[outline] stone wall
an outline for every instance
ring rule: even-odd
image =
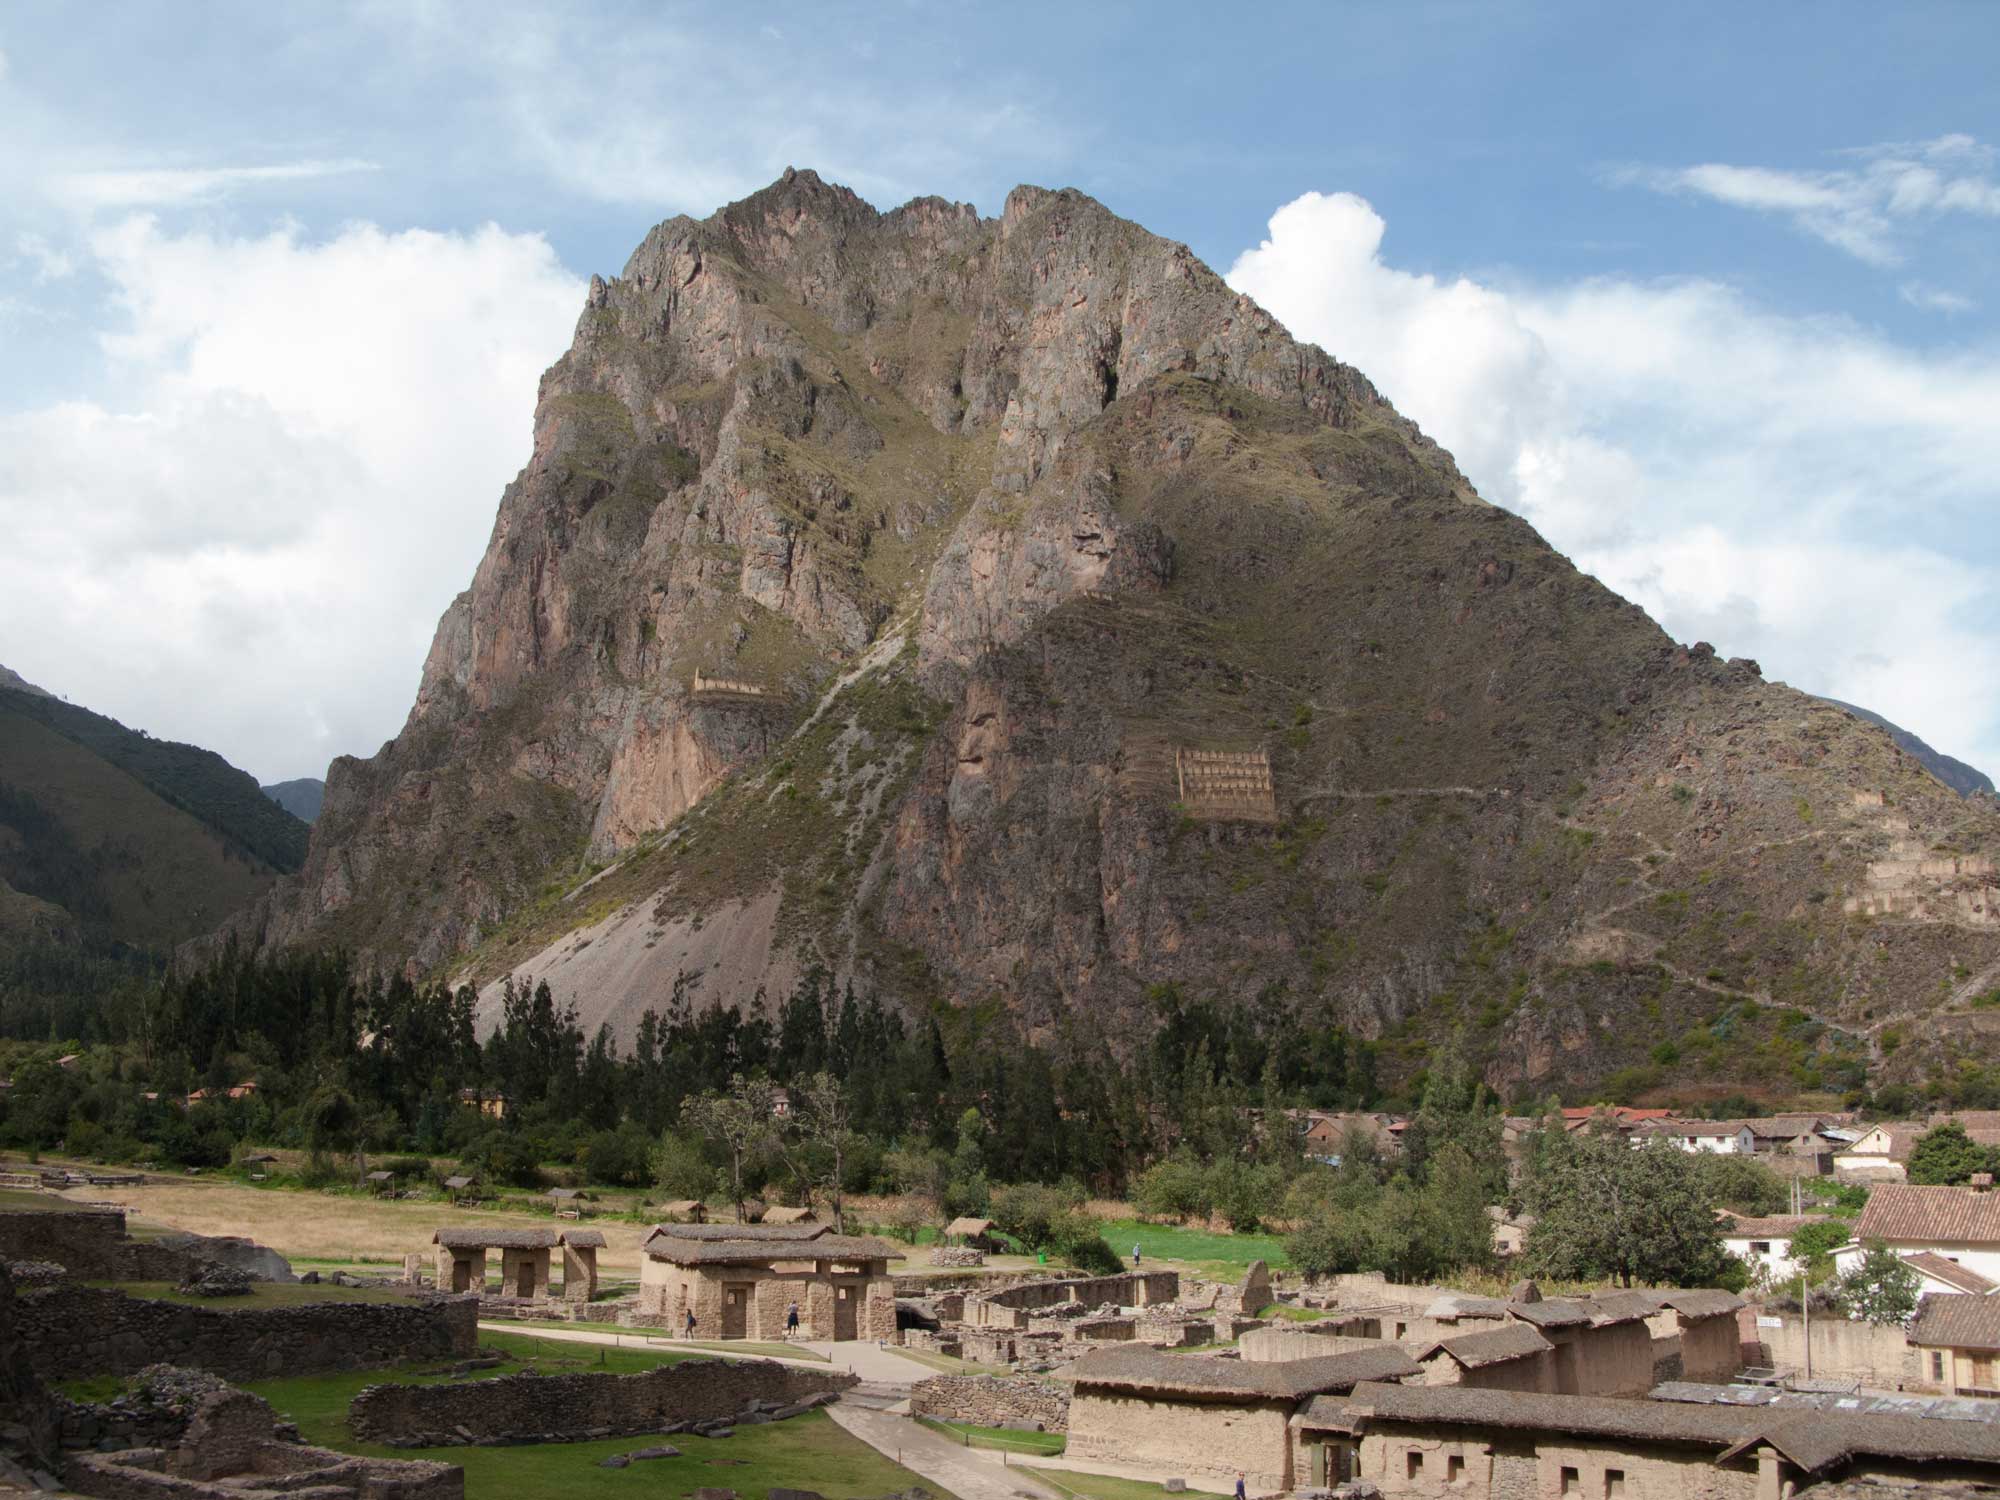
[[[447,1385],[380,1384],[364,1389],[349,1406],[349,1426],[358,1439],[415,1446],[504,1441],[531,1435],[545,1441],[573,1441],[597,1437],[657,1433],[698,1422],[737,1417],[759,1402],[777,1407],[766,1416],[790,1415],[859,1383],[852,1374],[782,1365],[772,1361],[692,1360],[633,1375],[594,1374],[518,1375]]]
[[[1002,1427],[1015,1422],[1038,1423],[1043,1431],[1066,1432],[1071,1398],[1066,1387],[1042,1380],[985,1376],[937,1376],[919,1382],[912,1387],[910,1398],[912,1414],[985,1427]]]
[[[280,1307],[225,1309],[137,1298],[116,1290],[65,1284],[16,1298],[15,1312],[17,1344],[38,1372],[50,1379],[133,1372],[160,1361],[207,1370],[231,1379],[257,1379],[279,1374],[304,1374],[387,1365],[408,1358],[463,1358],[476,1352],[476,1305],[472,1300],[413,1299],[388,1303],[329,1302]]]
[[[47,1261],[61,1264],[73,1279],[86,1280],[157,1280],[181,1283],[204,1262],[195,1255],[169,1245],[126,1238],[124,1212],[114,1209],[67,1209],[63,1210],[0,1212],[0,1261]]]
[[[1194,1486],[1222,1493],[1241,1471],[1254,1494],[1292,1488],[1290,1419],[1294,1403],[1248,1397],[1217,1401],[1139,1395],[1088,1387],[1075,1395],[1071,1405],[1067,1455],[1088,1460],[1143,1465],[1151,1475],[1205,1481]]]
[[[1176,1300],[1180,1290],[1179,1274],[1170,1270],[1105,1277],[1035,1281],[968,1299],[965,1307],[966,1321],[978,1327],[1024,1327],[1032,1311],[1074,1301],[1092,1308],[1106,1304],[1139,1307]]]
[[[1317,1332],[1314,1325],[1296,1325],[1273,1324],[1244,1333],[1239,1342],[1240,1359],[1252,1362],[1282,1362],[1382,1347],[1383,1340]]]
[[[58,1406],[40,1382],[35,1364],[19,1336],[15,1294],[4,1263],[0,1260],[0,1428],[17,1430],[18,1436],[10,1432],[8,1445],[17,1449],[22,1457],[47,1460],[56,1452],[60,1414]]]

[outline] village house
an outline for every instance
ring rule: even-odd
[[[685,1223],[706,1223],[707,1213],[705,1205],[699,1200],[688,1199],[671,1201],[663,1205],[660,1211],[665,1221]]]
[[[1527,1237],[1535,1222],[1534,1216],[1525,1214],[1509,1214],[1503,1207],[1495,1205],[1485,1210],[1493,1226],[1493,1248],[1495,1253],[1502,1256],[1520,1255],[1525,1248]]]
[[[2000,1479],[2000,1425],[1878,1413],[1560,1396],[1469,1388],[1371,1383],[1357,1386],[1346,1401],[1321,1398],[1295,1418],[1295,1470],[1325,1485],[1356,1479],[1374,1485],[1387,1500],[1436,1500],[1469,1494],[1539,1500],[1782,1500],[1818,1480],[1886,1482],[1900,1491],[1935,1483],[1955,1494]]]
[[[2000,1146],[2000,1113],[1988,1111],[1963,1111],[1955,1113],[1934,1115],[1925,1121],[1880,1122],[1860,1129],[1852,1140],[1833,1144],[1833,1163],[1836,1174],[1851,1181],[1905,1181],[1910,1156],[1917,1142],[1932,1129],[1945,1124],[1958,1124],[1976,1146]]]
[[[1230,1484],[1240,1472],[1253,1492],[1293,1489],[1296,1483],[1291,1421],[1312,1397],[1347,1391],[1361,1381],[1415,1377],[1421,1369],[1399,1346],[1384,1344],[1377,1348],[1274,1363],[1253,1363],[1132,1346],[1088,1352],[1069,1368],[1072,1391],[1066,1454],[1089,1461],[1141,1464],[1157,1472]]]
[[[1661,1134],[1685,1151],[1721,1154],[1752,1155],[1756,1149],[1756,1137],[1748,1124],[1740,1120],[1720,1121],[1700,1121],[1675,1119],[1658,1122],[1650,1127],[1650,1131]]]
[[[678,1331],[692,1311],[698,1338],[777,1339],[785,1337],[788,1310],[796,1305],[805,1338],[839,1340],[894,1338],[896,1330],[895,1296],[887,1262],[903,1259],[902,1252],[878,1238],[838,1235],[820,1223],[782,1225],[661,1224],[643,1242],[639,1313]]]
[[[2000,1280],[2000,1196],[1989,1189],[1884,1183],[1874,1187],[1855,1227],[1853,1243],[1833,1251],[1836,1265],[1843,1273],[1859,1263],[1868,1247],[1878,1242],[1906,1259],[1925,1251],[1989,1280]]]
[[[1722,1242],[1725,1249],[1771,1281],[1781,1281],[1798,1276],[1802,1268],[1792,1260],[1790,1247],[1793,1236],[1808,1224],[1822,1222],[1819,1218],[1804,1215],[1748,1216],[1725,1209],[1717,1211],[1722,1223]]]
[[[1370,1142],[1380,1157],[1393,1157],[1401,1151],[1401,1122],[1385,1115],[1366,1113],[1314,1113],[1309,1115],[1303,1136],[1306,1153],[1323,1165],[1339,1166],[1347,1140],[1352,1137]]]
[[[2000,1398],[2000,1300],[1976,1294],[1932,1294],[1923,1296],[1907,1337],[1916,1354],[1919,1378],[1947,1394]]]
[[[1985,1296],[2000,1288],[2000,1283],[1931,1250],[1902,1256],[1905,1264],[1918,1274],[1920,1293]]]

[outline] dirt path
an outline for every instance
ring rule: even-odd
[[[840,1401],[826,1409],[837,1424],[883,1454],[963,1500],[1050,1500],[1054,1493],[1033,1480],[1027,1471],[1002,1463],[998,1452],[970,1448],[908,1418]]]

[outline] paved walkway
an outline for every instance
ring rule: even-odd
[[[1001,1462],[1001,1455],[991,1450],[970,1448],[906,1417],[870,1410],[842,1401],[826,1409],[836,1423],[871,1446],[961,1500],[1054,1500],[1061,1493],[1046,1488],[1026,1471]]]

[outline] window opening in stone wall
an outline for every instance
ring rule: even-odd
[[[1423,1470],[1423,1456],[1420,1451],[1410,1450],[1406,1452],[1406,1478],[1413,1480],[1421,1478]]]
[[[1580,1474],[1577,1468],[1564,1465],[1560,1471],[1560,1493],[1565,1496],[1578,1494],[1580,1490]]]
[[[1617,1469],[1606,1469],[1604,1477],[1604,1488],[1605,1500],[1624,1500],[1626,1493],[1626,1481],[1624,1471]]]
[[[1446,1482],[1456,1484],[1464,1478],[1465,1462],[1463,1456],[1454,1454],[1447,1457],[1446,1474]]]

